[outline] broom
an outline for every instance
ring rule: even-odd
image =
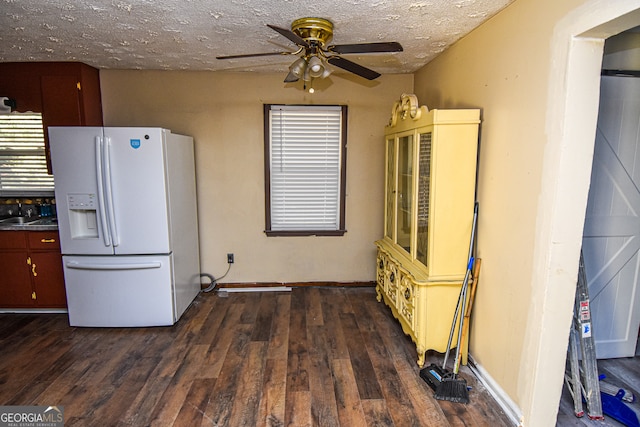
[[[436,389],[434,397],[439,400],[446,400],[459,403],[469,403],[469,398],[466,380],[462,378],[457,377],[459,372],[461,353],[461,343],[469,279],[474,263],[473,253],[478,210],[478,204],[475,202],[471,236],[469,250],[468,262],[455,314],[453,319],[452,330],[459,318],[458,332],[455,361],[453,371],[444,375]],[[443,364],[443,370],[445,367],[448,354],[448,350]],[[451,332],[449,339],[448,349],[449,350],[452,337]]]
[[[420,371],[420,377],[427,382],[427,383],[435,392],[438,388],[443,380],[451,376],[451,372],[445,369],[450,352],[452,341],[458,317],[459,317],[460,313],[462,299],[466,296],[463,291],[463,287],[461,287],[461,291],[457,302],[448,340],[444,356],[444,360],[441,367],[433,363]]]
[[[435,392],[434,397],[439,400],[446,400],[461,403],[469,403],[469,398],[466,380],[462,378],[458,378],[461,351],[460,351],[462,331],[464,319],[463,315],[465,310],[467,289],[468,285],[468,278],[473,262],[473,258],[471,258],[465,276],[461,291],[461,310],[460,323],[458,327],[458,334],[456,352],[453,369],[451,373],[446,373],[442,378]],[[458,319],[458,310],[454,318],[454,326]]]
[[[458,301],[457,301],[454,315],[444,356],[444,360],[441,367],[433,363],[420,371],[420,377],[427,382],[427,383],[435,392],[438,388],[443,380],[451,377],[451,372],[445,369],[450,352],[452,341],[458,317],[461,316],[461,303],[464,298],[466,298],[466,293],[463,286],[459,295]]]

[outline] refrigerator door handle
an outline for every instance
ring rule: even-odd
[[[105,137],[103,148],[104,171],[105,181],[104,179],[106,195],[105,196],[107,207],[112,242],[114,247],[119,246],[119,236],[115,219],[115,209],[113,203],[113,197],[111,177],[110,150],[111,140],[109,137]]]
[[[75,261],[68,261],[65,266],[72,269],[87,270],[124,270],[147,269],[154,269],[163,267],[161,261],[155,261],[136,263],[114,263],[110,264],[94,263],[83,263]]]
[[[103,186],[104,181],[102,147],[102,137],[96,136],[95,140],[96,160],[97,185],[99,204],[99,211],[103,234],[104,245],[108,247],[111,246],[111,237],[106,215],[104,191]]]

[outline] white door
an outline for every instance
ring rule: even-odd
[[[95,254],[104,255],[114,253],[107,225],[105,207],[101,200],[101,188],[98,167],[100,163],[98,144],[103,135],[103,129],[99,127],[49,127],[49,140],[55,185],[56,207],[61,244],[63,254]]]
[[[592,174],[583,239],[583,250],[591,304],[592,328],[596,344],[597,359],[634,356],[640,322],[640,288],[638,284],[640,275],[640,78],[604,76],[601,80],[601,96]]]
[[[105,128],[105,142],[108,146],[108,152],[110,168],[109,172],[113,204],[114,224],[114,241],[115,253],[119,255],[132,254],[165,254],[170,252],[169,226],[165,168],[164,131],[158,128]]]

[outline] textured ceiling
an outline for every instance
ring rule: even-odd
[[[19,61],[80,61],[99,68],[122,69],[221,70],[266,72],[285,71],[293,58],[288,56],[280,56],[227,60],[214,59],[219,55],[295,50],[295,45],[265,24],[288,28],[293,20],[307,16],[327,18],[335,24],[332,44],[397,41],[405,48],[401,53],[356,54],[344,55],[350,60],[383,73],[410,73],[424,65],[456,41],[513,1],[512,0],[188,0],[0,0],[0,62]]]

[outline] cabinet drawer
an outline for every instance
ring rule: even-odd
[[[402,274],[399,287],[398,310],[412,328],[412,330],[416,330],[415,316],[416,300],[416,287],[409,276],[403,275]]]
[[[0,231],[0,249],[26,249],[27,247],[26,233],[21,231]]]
[[[30,249],[43,250],[41,249],[60,250],[59,236],[57,231],[33,231],[28,233],[28,237],[29,245]]]

